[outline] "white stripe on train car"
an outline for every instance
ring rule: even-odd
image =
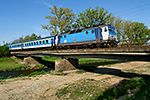
[[[18,50],[23,48],[21,47],[17,47],[13,48],[10,48],[10,50]]]
[[[46,44],[48,45],[42,45],[30,46],[23,47],[23,49],[36,48],[47,47],[51,47],[51,44]]]

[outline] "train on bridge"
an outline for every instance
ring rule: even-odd
[[[45,48],[52,49],[71,48],[80,48],[97,47],[105,47],[109,46],[113,47],[113,46],[117,45],[117,34],[115,29],[116,28],[108,25],[100,25],[95,27],[89,28],[88,28],[76,31],[73,32],[73,31],[66,33],[58,35],[45,37],[40,39],[33,40],[19,43],[8,45],[9,49],[12,50],[21,50]]]

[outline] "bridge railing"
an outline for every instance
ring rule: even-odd
[[[119,41],[118,46],[119,47],[135,47],[139,46],[137,47],[142,46],[150,46],[150,38],[145,38],[147,39],[141,39],[127,40],[123,40]]]

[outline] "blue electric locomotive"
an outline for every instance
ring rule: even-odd
[[[105,44],[109,45],[113,43],[113,46],[117,39],[117,34],[115,30],[115,27],[103,25],[100,26],[92,28],[90,28],[82,30],[82,32],[75,33],[71,34],[64,34],[59,36],[59,40],[58,44],[59,46],[78,45],[82,45],[87,44],[85,45],[93,44],[102,43],[100,44]]]
[[[49,48],[53,47],[60,48],[67,47],[69,48],[73,46],[82,46],[86,45],[86,46],[99,44],[106,45],[112,45],[110,46],[116,45],[117,38],[117,34],[115,30],[115,27],[105,25],[101,25],[96,27],[84,29],[79,32],[73,33],[69,33],[53,36],[51,36],[39,39],[28,41],[20,43],[13,44],[9,45],[8,46],[10,50],[20,50],[27,49],[44,48]]]

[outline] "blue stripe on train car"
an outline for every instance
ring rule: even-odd
[[[88,41],[92,41],[96,40],[96,34],[95,36],[96,31],[95,33],[96,30],[92,29],[92,30],[89,30],[77,33],[71,34],[67,34],[61,35],[59,36],[60,42],[58,43],[63,44],[68,43],[81,42]],[[93,34],[92,32],[93,31]]]

